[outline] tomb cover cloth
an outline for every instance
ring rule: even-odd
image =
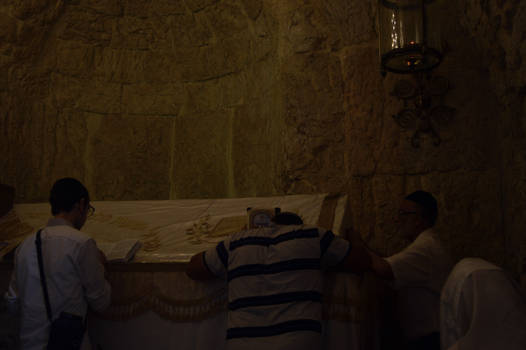
[[[244,229],[247,222],[247,208],[279,208],[283,211],[291,211],[299,214],[304,222],[329,229],[336,234],[345,230],[347,214],[347,194],[309,194],[268,197],[138,201],[95,201],[91,203],[97,210],[87,221],[81,231],[98,242],[117,242],[124,239],[136,239],[143,243],[132,262],[120,267],[109,263],[107,277],[113,287],[111,305],[100,318],[116,320],[128,320],[151,310],[163,318],[175,321],[190,321],[203,320],[225,310],[227,306],[226,284],[222,280],[206,283],[200,283],[190,280],[184,272],[184,265],[194,254],[215,247],[217,243]],[[362,300],[360,279],[354,275],[328,273],[331,282],[325,286],[323,312],[325,319],[336,319],[348,322],[357,322],[363,309],[358,307]],[[50,214],[50,203],[27,203],[16,205],[9,215],[0,218],[0,229],[1,239],[9,241],[10,246],[3,250],[8,251],[30,234],[46,224]]]

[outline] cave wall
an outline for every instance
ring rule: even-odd
[[[4,159],[2,181],[16,186],[18,202],[44,200],[55,178],[68,175],[77,177],[87,184],[94,198],[99,200],[158,199],[200,197],[226,197],[276,193],[275,175],[280,146],[279,99],[277,85],[277,38],[273,31],[275,20],[258,1],[20,1],[0,8],[2,27],[2,128],[5,136],[0,144],[9,156]]]

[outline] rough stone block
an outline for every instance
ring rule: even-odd
[[[60,112],[42,103],[34,103],[30,105],[20,106],[11,110],[10,114],[0,120],[0,128],[4,134],[2,147],[9,154],[14,155],[5,160],[0,182],[7,183],[15,187],[17,202],[26,202],[47,201],[50,188],[55,180],[62,177],[69,176],[84,180],[86,166],[83,161],[86,141],[85,128],[85,121],[80,114],[73,111],[66,111]]]
[[[196,12],[200,11],[217,3],[220,0],[185,0],[186,5],[189,7],[192,12]]]
[[[53,2],[53,0],[34,0],[32,1],[20,1],[14,2],[11,8],[14,17],[19,19],[24,20],[32,16],[37,15],[43,12],[49,4]]]
[[[313,10],[311,6],[304,6],[294,9],[288,16],[287,31],[283,34],[290,43],[288,49],[294,53],[302,53],[315,51],[321,49],[326,38],[326,35],[317,30],[312,18]]]
[[[143,83],[139,84],[123,85],[122,101],[124,112],[130,115],[170,116],[174,116],[178,114],[184,101],[184,92],[182,84],[178,83],[153,84],[149,83]]]
[[[77,89],[81,92],[75,104],[77,108],[83,111],[87,111],[104,114],[111,114],[120,113],[122,110],[122,88],[121,84],[107,82],[100,80],[79,80],[80,85]]]
[[[180,15],[188,13],[187,8],[185,1],[162,0],[158,0],[149,3],[150,9],[152,15],[163,16]]]
[[[316,9],[315,24],[318,31],[323,33],[327,36],[330,47],[335,48],[340,48],[363,44],[371,41],[376,40],[376,8],[374,2],[366,1],[352,1],[330,0],[321,2],[312,2]]]
[[[115,29],[111,38],[111,47],[120,49],[139,50],[148,50],[156,40],[163,40],[162,33],[154,32],[154,22],[146,18],[131,17],[128,16],[117,19]],[[148,4],[147,2],[143,2],[141,3]]]
[[[249,87],[250,85],[247,81],[244,73],[242,74],[231,74],[217,79],[207,80],[201,82],[189,83],[185,84],[186,100],[185,110],[190,111],[200,112],[217,110],[226,107],[238,106],[244,103],[250,93]]]
[[[175,120],[175,130],[173,156],[172,180],[173,186],[172,198],[217,198],[228,197],[233,189],[229,187],[229,177],[232,167],[230,148],[232,137],[232,111],[227,109],[218,111],[199,114],[185,114],[178,116]]]
[[[95,200],[168,199],[170,189],[171,141],[174,119],[167,117],[122,117],[118,115],[104,115],[87,113],[83,116],[86,120],[89,138],[84,160],[88,167],[88,184]]]
[[[213,43],[215,35],[208,24],[208,20],[205,14],[199,13],[196,14],[189,14],[170,16],[167,20],[170,30],[170,46],[177,54],[188,55],[192,55],[193,51],[188,49],[188,47],[200,47],[207,46]]]
[[[81,7],[73,7],[72,11],[67,11],[61,18],[62,25],[59,26],[57,35],[60,39],[65,40],[74,41],[91,45],[100,46],[100,45],[105,46],[109,44],[112,38],[113,24],[113,20],[98,12],[87,10]]]
[[[93,60],[94,54],[94,48],[87,45],[76,45],[73,47],[69,47],[72,45],[59,45],[57,50],[56,61],[51,65],[55,66],[57,71],[65,75],[80,77],[87,77],[95,69]]]
[[[106,47],[101,49],[95,49],[94,65],[95,67],[94,75],[104,77],[105,81],[124,83],[133,83],[146,82],[162,75],[164,78],[160,81],[164,82],[171,77],[171,70],[167,74],[168,57],[164,59],[149,51],[137,50],[123,50]],[[154,63],[160,67],[155,77],[151,77],[149,74]]]
[[[238,35],[248,29],[248,19],[242,9],[238,1],[230,0],[219,1],[213,8],[208,8],[205,12],[212,31],[217,38],[230,38]]]
[[[240,2],[242,2],[244,9],[249,18],[253,20],[257,19],[262,11],[263,3],[261,0],[243,0]]]
[[[274,107],[263,100],[255,100],[246,105],[236,108],[233,123],[231,154],[233,165],[233,181],[235,188],[235,195],[240,196],[246,196],[269,195],[275,192],[274,183],[277,173],[277,160],[281,154],[281,143],[275,134],[274,124],[279,122],[273,112]]]
[[[0,43],[4,44],[5,43],[11,43],[16,42],[17,38],[17,20],[5,13],[0,12]]]

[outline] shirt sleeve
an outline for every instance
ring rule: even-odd
[[[337,265],[343,261],[346,256],[350,253],[351,249],[350,243],[346,240],[336,236],[330,231],[326,231],[319,229],[320,245],[320,261],[322,269],[326,269]]]
[[[394,277],[394,284],[395,288],[415,287],[426,287],[431,278],[433,259],[428,249],[427,249],[421,244],[415,242],[399,253],[385,259],[390,264]]]
[[[105,279],[104,274],[104,267],[99,258],[99,252],[95,242],[93,239],[89,239],[82,246],[79,253],[78,259],[80,278],[85,291],[85,296],[91,308],[98,312],[102,312],[109,306],[111,299],[111,288],[109,284]]]
[[[220,278],[226,278],[227,273],[228,269],[228,258],[229,256],[227,248],[229,245],[229,241],[225,240],[218,243],[215,247],[208,250],[204,252],[203,257],[204,263],[211,273]]]

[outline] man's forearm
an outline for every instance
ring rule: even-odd
[[[371,250],[369,248],[369,254],[371,257],[371,268],[373,272],[381,278],[388,280],[390,280],[394,279],[394,275],[392,269],[390,265],[386,260],[375,253]]]
[[[211,273],[206,266],[204,260],[204,252],[200,252],[202,253],[195,254],[191,259],[187,266],[186,273],[188,277],[194,280],[207,280],[212,279],[217,277]]]
[[[381,278],[389,280],[394,278],[394,276],[391,267],[387,261],[383,258],[377,254],[366,245],[359,233],[351,229],[347,231],[348,238],[349,236],[353,247],[360,247],[358,248],[367,252],[369,256],[369,264],[362,265],[377,275]]]

